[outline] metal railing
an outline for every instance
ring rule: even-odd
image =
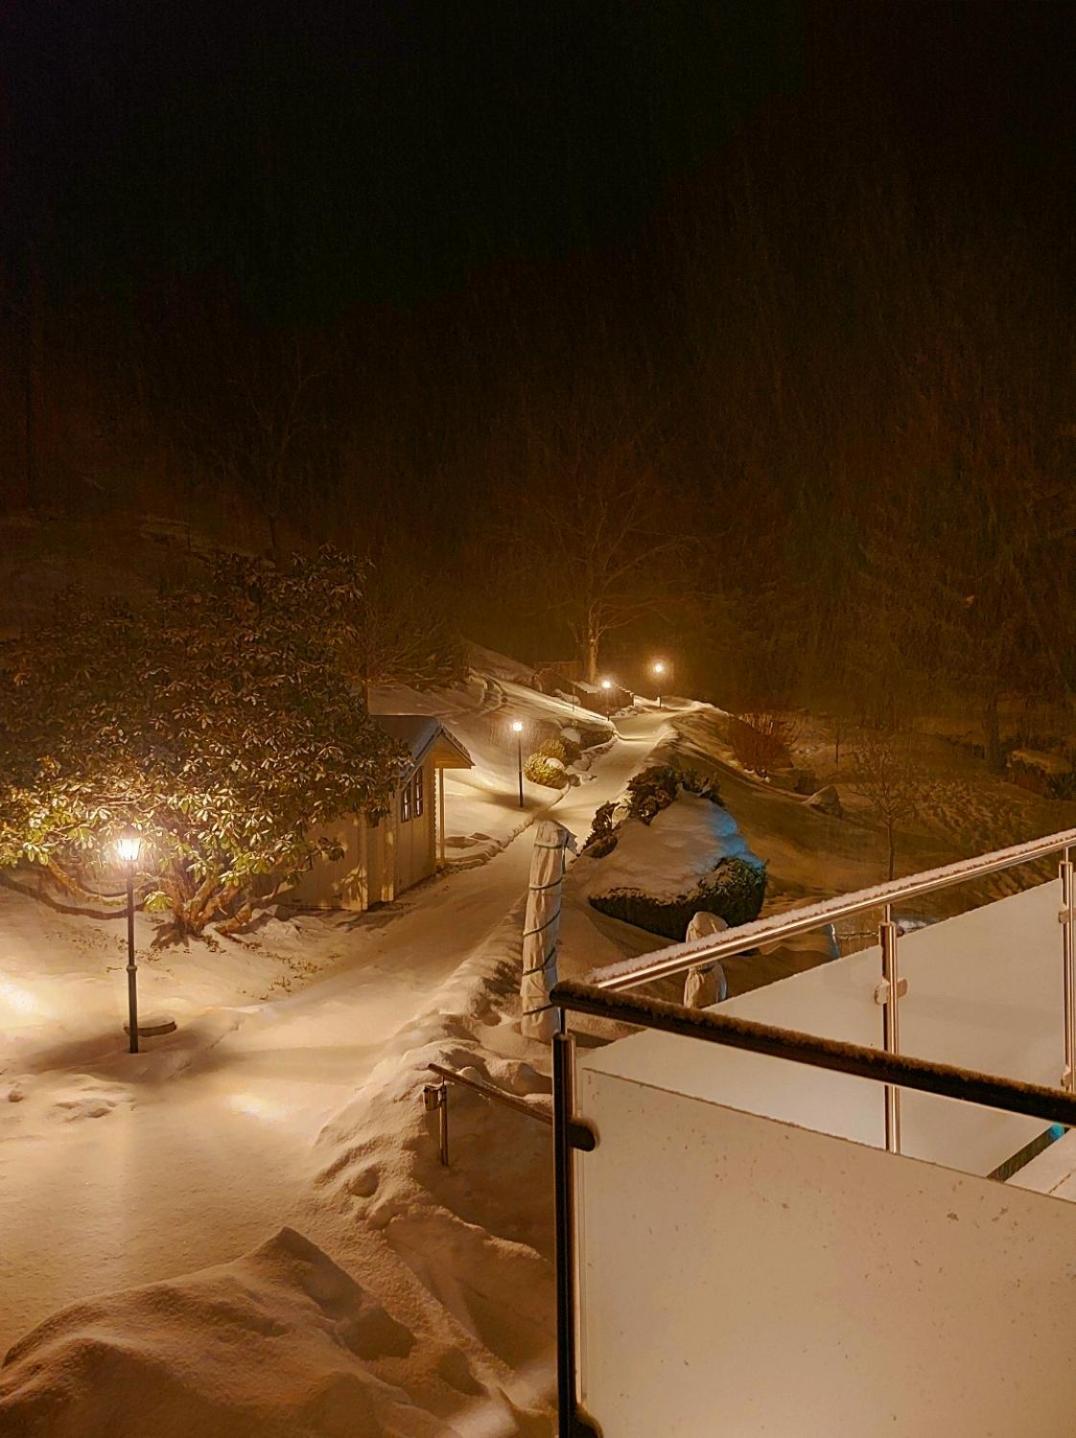
[[[881,955],[881,980],[873,994],[882,1011],[882,1043],[885,1054],[900,1054],[900,1001],[908,987],[899,974],[899,930],[893,919],[893,909],[898,903],[967,883],[1060,853],[1059,872],[1061,891],[1060,907],[1064,1054],[1062,1087],[1076,1093],[1076,889],[1071,851],[1076,845],[1076,830],[1067,830],[1019,845],[831,899],[748,923],[722,935],[669,946],[656,953],[633,958],[592,971],[586,981],[595,988],[617,993],[681,974],[698,964],[720,961],[767,944],[773,944],[858,914],[881,909],[878,939]],[[900,1152],[900,1093],[895,1085],[885,1092],[885,1138],[888,1151]]]
[[[426,1066],[440,1078],[440,1083],[425,1085],[423,1091],[424,1107],[430,1111],[437,1110],[439,1118],[439,1139],[440,1161],[443,1166],[449,1166],[449,1085],[454,1084],[471,1089],[482,1096],[550,1126],[553,1122],[552,1113],[527,1103],[524,1099],[477,1078],[466,1075],[459,1071],[436,1063],[431,1063]]]
[[[557,1319],[558,1438],[596,1438],[600,1430],[581,1408],[578,1392],[578,1335],[579,1297],[576,1246],[576,1150],[580,1133],[587,1135],[587,1149],[597,1146],[598,1138],[575,1109],[575,1040],[564,1022],[569,1011],[758,1053],[830,1071],[878,1081],[893,1089],[899,1086],[1076,1128],[1076,1093],[1008,1079],[733,1017],[716,1010],[697,1010],[659,1000],[642,998],[596,984],[565,981],[553,988],[550,1001],[561,1010],[560,1030],[553,1038],[553,1128],[554,1132]]]

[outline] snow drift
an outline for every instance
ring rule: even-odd
[[[376,1432],[398,1438],[424,1438],[453,1431],[416,1407],[392,1381],[392,1369],[408,1356],[415,1340],[314,1244],[287,1227],[252,1253],[216,1268],[73,1305],[45,1322],[10,1349],[0,1374],[0,1431],[28,1438],[140,1438],[150,1432],[161,1438],[255,1438],[332,1438]]]

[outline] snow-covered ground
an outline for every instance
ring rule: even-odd
[[[412,890],[395,906],[368,914],[269,919],[251,938],[145,956],[140,973],[144,1009],[165,1008],[180,1019],[179,1030],[132,1057],[122,1049],[123,923],[58,912],[11,888],[0,888],[0,1292],[0,1346],[69,1303],[234,1262],[289,1224],[375,1297],[411,1337],[410,1356],[384,1381],[400,1383],[422,1412],[445,1414],[480,1400],[510,1423],[487,1431],[528,1432],[526,1413],[547,1408],[548,1348],[544,1244],[503,1238],[534,1280],[527,1304],[510,1295],[519,1265],[503,1262],[501,1233],[525,1222],[502,1183],[491,1185],[488,1152],[473,1212],[458,1198],[446,1207],[429,1195],[443,1182],[464,1190],[479,1174],[439,1170],[418,1101],[422,1068],[429,1055],[467,1057],[515,1088],[542,1087],[543,1050],[522,1040],[513,1026],[520,914],[531,849],[519,826],[548,811],[585,839],[596,805],[616,796],[666,731],[668,715],[647,707],[618,720],[618,731],[576,786],[560,793],[530,790],[523,816],[514,802],[515,756],[500,741],[500,714],[518,715],[536,732],[580,719],[570,704],[546,699],[512,678],[490,675],[437,698],[438,709],[478,762],[469,793],[449,793],[449,834],[488,834],[488,862],[466,864]],[[0,1410],[28,1416],[29,1373],[44,1362],[69,1375],[85,1355],[77,1319],[66,1319],[62,1337],[7,1367],[0,1382]],[[144,1302],[109,1297],[93,1326],[116,1339],[112,1356],[71,1379],[76,1391],[119,1371],[137,1338],[125,1327]],[[565,927],[565,949],[577,945],[579,971],[625,950],[582,911]],[[417,696],[378,695],[377,709],[418,709]],[[543,1183],[529,1205],[534,1226],[548,1221]],[[535,1158],[545,1163],[549,1135],[537,1124]],[[150,922],[139,918],[139,945],[146,955]],[[454,1431],[419,1425],[384,1432]],[[297,1426],[288,1433],[351,1430]],[[247,1432],[234,1412],[228,1433]],[[467,1282],[489,1294],[467,1297]]]
[[[375,710],[437,713],[477,761],[447,781],[449,871],[374,913],[267,918],[251,936],[148,953],[153,926],[139,916],[142,1007],[174,1013],[180,1028],[133,1058],[122,1048],[124,922],[89,918],[0,884],[0,1349],[70,1303],[78,1305],[20,1343],[0,1373],[0,1432],[78,1438],[156,1433],[222,1435],[547,1434],[552,1374],[552,1245],[548,1129],[463,1092],[452,1095],[452,1167],[439,1167],[432,1123],[418,1100],[429,1061],[468,1066],[540,1107],[548,1087],[546,1049],[519,1036],[518,1001],[521,905],[531,854],[525,826],[547,814],[586,838],[596,806],[619,796],[633,771],[668,756],[717,775],[728,810],[705,810],[731,851],[745,843],[769,864],[766,912],[878,881],[882,843],[859,814],[836,820],[724,763],[720,712],[691,704],[660,712],[648,705],[608,722],[530,689],[523,667],[480,655],[469,681],[441,692],[377,691]],[[586,863],[569,872],[561,930],[561,973],[578,974],[663,942],[588,908]],[[528,785],[526,809],[517,806],[514,718],[525,722],[527,747],[564,728],[609,733],[580,764],[576,785],[560,793]],[[727,965],[733,994],[827,958],[824,934],[785,952],[749,956]],[[916,868],[958,856],[951,836],[925,824],[906,849]],[[612,855],[629,873],[660,860],[641,834],[639,853]],[[127,1392],[152,1393],[155,1410],[126,1401]]]

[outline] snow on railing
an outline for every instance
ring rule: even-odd
[[[838,895],[792,911],[768,916],[712,937],[671,945],[663,949],[596,968],[587,975],[585,982],[601,989],[620,991],[686,972],[697,964],[720,961],[759,946],[799,935],[836,920],[894,904],[1058,853],[1067,858],[1069,849],[1076,849],[1076,829],[1069,830],[844,895]],[[1071,884],[1066,904],[1072,907]]]

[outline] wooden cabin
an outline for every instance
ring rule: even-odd
[[[375,823],[363,815],[345,816],[320,830],[338,841],[344,853],[340,859],[317,861],[290,892],[287,901],[301,907],[340,908],[359,911],[390,901],[415,884],[435,873],[444,862],[445,818],[443,773],[447,769],[471,769],[471,756],[434,715],[386,714],[370,716],[409,752],[410,762],[396,790],[391,812]]]

